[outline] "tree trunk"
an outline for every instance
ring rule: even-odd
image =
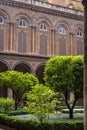
[[[72,119],[73,119],[73,109],[71,107],[69,110],[69,118]]]
[[[15,101],[15,110],[19,109],[18,108],[18,106],[20,101],[16,96]]]
[[[15,100],[15,110],[19,109],[18,108],[18,104]]]

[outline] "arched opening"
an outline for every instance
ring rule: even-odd
[[[16,71],[23,72],[24,73],[28,73],[26,72],[31,73],[31,68],[27,65],[23,63],[19,63],[21,64],[17,64],[14,69]]]
[[[7,92],[8,94],[7,90],[8,89],[4,86],[2,87],[0,87],[0,97],[7,97]],[[0,72],[3,72],[9,70],[7,65],[4,63],[0,61]]]
[[[3,72],[9,70],[7,65],[4,63],[0,61],[0,72]]]
[[[44,78],[44,66],[46,65],[41,65],[43,66],[38,67],[36,71],[36,75],[38,78],[40,83],[44,84],[44,82],[45,82],[43,78]]]

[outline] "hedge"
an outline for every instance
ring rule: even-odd
[[[73,113],[84,113],[84,109],[73,109]],[[69,109],[62,109],[62,113],[69,113]]]
[[[56,106],[56,110],[61,111],[63,110],[61,109],[67,109],[67,106],[58,106],[60,105]],[[75,106],[74,109],[81,109],[79,108],[83,109],[83,106]]]
[[[0,124],[11,127],[15,128],[19,130],[26,130],[24,129],[29,130],[84,130],[83,125],[83,121],[79,121],[67,122],[63,122],[49,123],[39,123],[32,121],[23,120],[9,116],[5,114],[0,114]]]
[[[17,115],[28,114],[29,114],[29,111],[22,109],[21,111],[20,109],[18,110],[14,111],[16,110],[12,110],[9,112],[8,113],[9,116]]]

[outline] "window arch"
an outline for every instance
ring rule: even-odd
[[[4,19],[1,15],[0,18],[0,24],[4,24]]]
[[[66,34],[66,31],[64,27],[60,27],[59,29],[59,33],[62,34]]]
[[[21,27],[26,28],[27,24],[26,26],[26,21],[23,19],[22,18],[19,22],[19,27]]]
[[[39,30],[47,31],[47,25],[45,23],[41,23],[39,28],[41,29]]]
[[[76,35],[79,37],[83,37],[83,33],[82,30],[78,29],[76,32]]]

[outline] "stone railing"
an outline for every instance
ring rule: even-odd
[[[76,10],[69,8],[56,5],[45,2],[44,2],[37,0],[12,0],[14,1],[23,2],[24,3],[33,5],[47,8],[52,9],[58,11],[69,13],[74,14],[81,16],[83,16],[83,12],[81,11]]]

